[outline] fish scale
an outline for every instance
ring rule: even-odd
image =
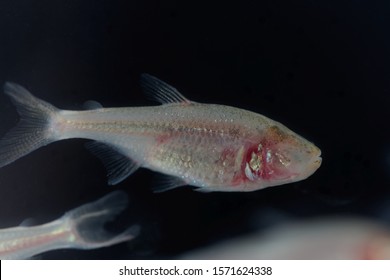
[[[222,137],[215,135],[212,137],[207,138],[200,135],[195,135],[191,137],[174,137],[161,144],[152,147],[149,157],[150,164],[156,169],[162,170],[166,172],[170,171],[176,173],[175,175],[181,177],[186,180],[191,180],[197,182],[207,181],[212,182],[218,180],[214,184],[221,183],[219,184],[229,183],[232,179],[235,161],[235,157],[228,157],[224,156],[225,146],[221,145]]]

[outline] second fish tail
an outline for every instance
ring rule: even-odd
[[[23,87],[15,83],[7,82],[4,86],[4,92],[9,96],[16,107],[20,116],[20,120],[16,127],[12,128],[0,141],[0,167],[2,167],[9,164],[23,156],[37,149],[54,141],[58,140],[52,127],[52,123],[60,110],[48,103],[35,97],[27,90]]]
[[[63,218],[68,222],[71,229],[73,238],[69,247],[84,249],[100,248],[131,240],[139,233],[139,225],[134,225],[119,233],[116,233],[109,231],[105,228],[106,224],[114,220],[128,205],[128,199],[126,194],[122,191],[115,191],[96,201],[81,206],[65,214]]]

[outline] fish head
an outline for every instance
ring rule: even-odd
[[[252,146],[247,150],[247,154],[245,158],[244,171],[246,177],[255,184],[259,184],[262,188],[270,186],[280,185],[298,181],[305,179],[314,173],[320,166],[322,161],[321,156],[321,150],[312,143],[303,138],[282,125],[278,124],[269,127],[264,137],[259,142]]]

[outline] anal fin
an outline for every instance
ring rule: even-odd
[[[167,191],[173,189],[183,186],[188,185],[188,183],[184,180],[178,177],[167,175],[158,175],[157,179],[155,181],[155,186],[151,189],[153,189],[153,192],[158,193]]]
[[[85,146],[89,151],[100,159],[107,170],[108,184],[111,185],[115,185],[121,182],[138,169],[140,165],[128,157],[120,153],[114,146],[108,145],[104,143],[96,141],[86,142]]]
[[[194,188],[194,192],[195,191],[203,193],[209,193],[214,191],[213,189],[202,187],[197,187],[199,188]]]

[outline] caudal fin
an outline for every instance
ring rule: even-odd
[[[83,205],[65,214],[64,219],[68,219],[75,237],[72,248],[89,249],[104,247],[133,239],[138,234],[139,226],[133,226],[118,234],[107,231],[104,227],[106,223],[111,221],[121,212],[127,207],[128,202],[127,195],[122,191],[115,191],[94,202]]]
[[[20,116],[20,120],[16,127],[10,130],[0,141],[0,168],[39,148],[55,140],[50,129],[50,122],[58,111],[58,109],[46,102],[35,97],[23,87],[14,83],[7,82],[4,86],[4,91],[11,99],[15,105]]]

